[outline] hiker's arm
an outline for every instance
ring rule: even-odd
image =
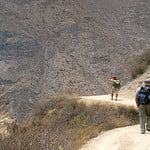
[[[109,79],[107,80],[113,81],[113,79]]]
[[[135,101],[138,108],[140,104],[139,101],[139,92],[141,88],[140,86],[136,91],[135,96]]]
[[[139,99],[138,95],[135,96],[135,101],[138,108],[140,104],[139,103],[138,99]]]

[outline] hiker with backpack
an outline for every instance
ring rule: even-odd
[[[141,134],[145,134],[146,130],[149,131],[150,131],[150,80],[145,80],[144,82],[143,80],[142,87],[139,87],[136,92],[135,100],[138,108],[139,108],[139,114],[140,128]]]
[[[112,76],[109,80],[112,82],[111,93],[111,99],[112,101],[115,93],[115,100],[117,100],[119,91],[120,89],[120,85],[121,87],[119,79],[118,80],[116,76]]]

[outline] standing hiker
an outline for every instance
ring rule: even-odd
[[[145,134],[146,129],[148,131],[150,131],[150,80],[145,80],[142,85],[142,87],[139,87],[136,92],[135,100],[138,108],[139,108],[139,114],[140,128],[141,134]]]
[[[113,76],[108,80],[112,81],[111,94],[111,99],[112,101],[115,93],[115,99],[116,101],[118,97],[118,93],[120,89],[120,82],[117,78],[116,76]]]

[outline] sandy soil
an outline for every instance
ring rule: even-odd
[[[150,150],[150,132],[146,132],[146,134],[140,134],[139,129],[140,129],[139,125],[135,125],[133,126],[129,126],[121,128],[117,128],[112,130],[101,133],[98,137],[92,139],[79,150]],[[119,97],[118,101],[114,101],[110,100],[110,95],[103,95],[99,96],[84,96],[82,97],[82,101],[86,102],[88,104],[95,103],[99,101],[110,101],[115,103],[119,103],[123,104],[136,106],[135,103],[134,98],[129,98],[122,96]]]

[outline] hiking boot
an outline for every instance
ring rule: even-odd
[[[110,99],[113,100],[113,98]]]
[[[147,129],[147,131],[150,131],[150,129]]]
[[[115,100],[117,101],[117,97]]]

